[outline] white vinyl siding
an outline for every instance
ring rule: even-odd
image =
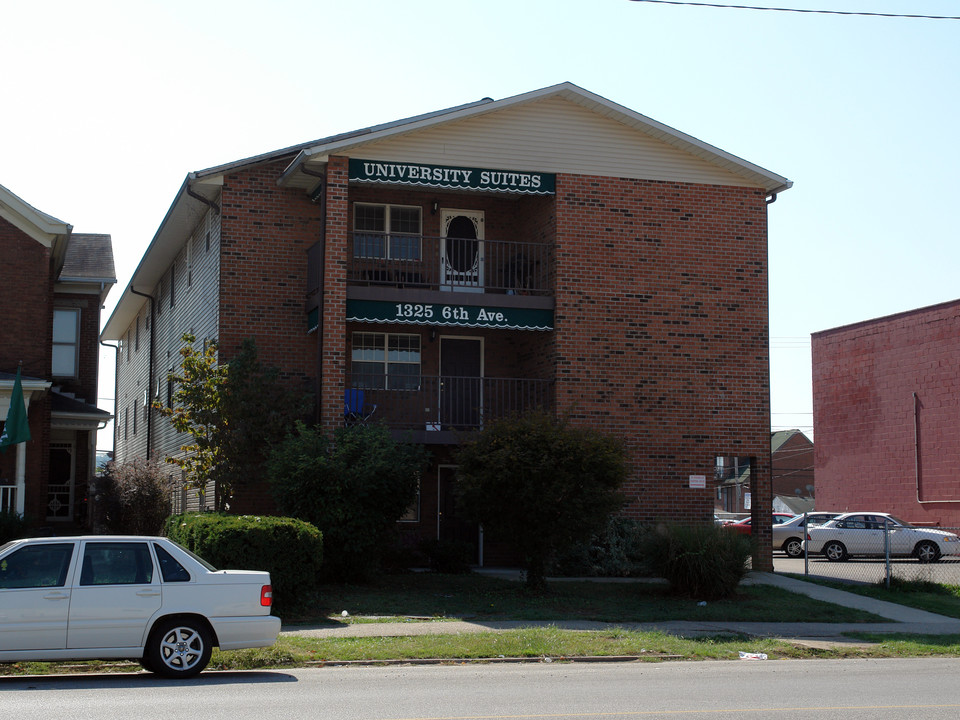
[[[659,139],[561,98],[554,97],[524,105],[437,126],[433,128],[351,148],[345,153],[353,157],[400,162],[405,161],[471,167],[494,168],[749,187],[762,187],[760,182],[726,170]]]

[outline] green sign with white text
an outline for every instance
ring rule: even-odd
[[[525,172],[411,163],[349,159],[349,181],[354,182],[365,182],[412,185],[437,188],[491,191],[540,195],[550,195],[555,193],[555,175],[551,173]]]
[[[360,300],[347,300],[346,321],[377,323],[404,323],[425,325],[528,330],[553,330],[553,311],[544,309],[494,307],[432,303],[396,303],[384,301]]]

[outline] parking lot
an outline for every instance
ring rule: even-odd
[[[820,556],[811,556],[806,564],[803,557],[794,559],[787,557],[783,552],[775,551],[773,556],[775,572],[802,575],[806,573],[811,577],[834,580],[848,580],[869,583],[878,583],[886,578],[886,561],[882,558],[854,558],[840,562],[831,562]],[[890,569],[892,577],[907,580],[919,580],[935,582],[941,584],[960,585],[960,557],[943,557],[937,562],[924,564],[913,558],[896,558],[890,560]]]

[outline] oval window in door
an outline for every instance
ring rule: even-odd
[[[467,273],[474,269],[477,263],[477,252],[478,248],[476,227],[471,219],[462,214],[451,219],[448,226],[446,236],[446,254],[449,265],[456,273]]]

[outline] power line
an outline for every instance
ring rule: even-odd
[[[767,11],[816,14],[896,18],[943,20],[960,20],[960,16],[944,16],[886,13],[827,10],[790,8],[720,4],[700,2],[689,2],[678,0],[630,0],[634,2],[639,2],[685,6]]]

